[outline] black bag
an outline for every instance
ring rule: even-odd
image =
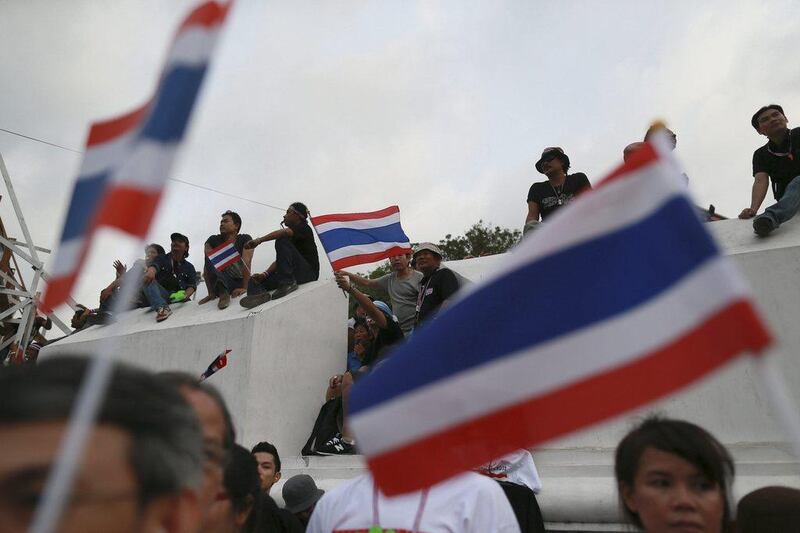
[[[316,420],[310,436],[306,443],[303,447],[301,453],[303,456],[312,455],[317,455],[315,449],[334,437],[340,433],[343,413],[342,401],[341,397],[337,397],[326,402],[321,408]]]

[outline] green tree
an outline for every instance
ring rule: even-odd
[[[466,258],[503,253],[519,242],[521,235],[521,230],[513,230],[496,226],[479,220],[468,229],[463,235],[454,237],[449,233],[439,242],[439,246],[443,253],[443,260],[458,260]]]

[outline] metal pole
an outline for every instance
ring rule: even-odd
[[[36,248],[33,244],[29,231],[26,224],[20,207],[1,153],[0,154],[0,173],[2,173],[3,178],[19,223],[28,248],[29,248],[31,257],[35,260],[34,266],[38,268],[42,267],[41,261],[39,259]]]
[[[317,229],[312,220],[311,212],[308,210],[308,220],[313,230],[313,231],[321,245],[324,253],[335,275],[336,270],[335,270],[328,254],[324,247],[317,231]],[[347,292],[343,289],[341,289],[343,294],[349,303],[349,296]]]
[[[21,345],[26,351],[30,340],[30,335],[36,316],[36,310],[35,299],[36,289],[40,280],[41,274],[41,270],[36,269],[30,289],[31,296],[23,314],[23,320],[20,325],[20,328],[23,329],[23,333],[21,337]]]

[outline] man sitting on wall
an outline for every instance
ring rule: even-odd
[[[171,250],[169,254],[160,255],[154,259],[144,275],[142,290],[148,303],[152,309],[157,311],[156,321],[160,322],[167,319],[172,312],[167,302],[175,303],[189,300],[196,290],[196,272],[194,266],[186,260],[189,254],[189,241],[187,237],[179,233],[172,233],[171,238]]]
[[[253,251],[245,250],[244,245],[251,239],[250,235],[240,233],[242,222],[241,217],[235,212],[229,210],[222,214],[219,227],[220,233],[209,237],[204,246],[205,257],[204,268],[204,277],[207,289],[209,294],[198,302],[201,305],[219,297],[218,308],[223,310],[229,306],[231,297],[237,297],[244,293],[250,278],[250,270]],[[218,247],[228,242],[232,242],[241,259],[226,266],[221,271],[216,268],[209,258],[209,254]]]
[[[758,133],[766,137],[769,141],[753,153],[753,171],[754,181],[751,197],[751,204],[740,213],[739,218],[746,219],[754,217],[766,196],[771,179],[774,198],[778,201],[753,220],[753,227],[756,235],[765,236],[793,217],[800,208],[800,163],[800,128],[789,129],[787,119],[781,105],[771,104],[760,109],[752,116],[751,123]]]
[[[302,202],[295,202],[289,206],[283,218],[282,228],[246,243],[245,249],[250,250],[267,241],[275,241],[276,259],[264,272],[253,275],[247,288],[247,296],[240,302],[243,307],[250,308],[260,305],[272,299],[280,298],[297,289],[297,285],[317,280],[319,276],[319,258],[313,232],[307,221],[308,209]]]

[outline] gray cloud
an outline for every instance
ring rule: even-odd
[[[715,203],[720,211],[732,217],[749,202],[751,154],[763,140],[748,125],[752,110],[770,101],[783,103],[791,120],[800,105],[795,89],[800,73],[787,66],[799,25],[792,2],[589,2],[267,2],[239,0],[232,13],[174,176],[281,207],[295,200],[303,200],[317,213],[376,209],[399,203],[411,240],[433,240],[462,231],[479,218],[506,226],[519,227],[525,215],[525,198],[529,184],[541,178],[531,166],[544,146],[561,145],[570,153],[574,168],[596,181],[620,161],[622,146],[640,138],[653,118],[664,118],[679,135],[678,153],[687,169],[699,204]],[[90,122],[127,111],[149,96],[174,28],[193,1],[50,2],[4,2],[0,8],[0,44],[7,52],[2,59],[0,126],[80,149]],[[55,246],[80,156],[0,133],[0,148],[12,173],[36,241],[45,246]],[[171,230],[184,231],[192,240],[192,261],[199,267],[203,238],[216,230],[219,213],[231,207],[242,214],[249,233],[262,234],[277,226],[281,212],[170,182],[149,239],[165,243]],[[92,255],[76,298],[92,305],[100,288],[112,279],[111,261],[124,250],[116,237],[105,236]],[[273,254],[258,248],[255,264],[265,267]],[[1,202],[0,212],[7,221],[10,207]]]

